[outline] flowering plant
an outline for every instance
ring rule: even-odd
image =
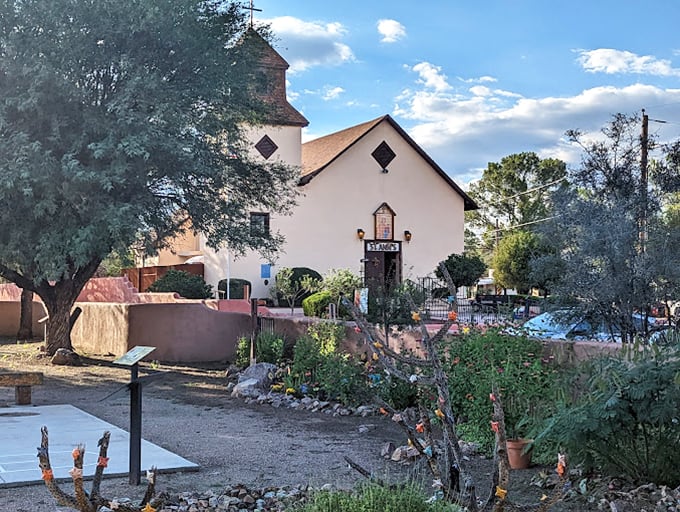
[[[505,417],[506,433],[508,438],[521,437],[543,416],[547,415],[556,405],[558,372],[550,357],[543,357],[543,343],[520,336],[511,336],[493,328],[485,329],[470,327],[460,335],[447,340],[445,370],[448,376],[452,407],[458,414],[459,427],[464,436],[481,444],[483,448],[489,449],[493,446],[494,434],[489,425],[493,406],[488,396],[495,383],[500,391]]]

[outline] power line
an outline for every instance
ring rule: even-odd
[[[563,181],[568,178],[565,176],[553,181],[513,195],[504,197],[495,202],[490,203],[480,209],[484,210],[489,208],[487,207],[490,206],[497,205],[504,201],[510,200],[542,189],[552,186]]]
[[[548,217],[511,226],[498,227],[495,229],[486,231],[486,233],[494,233],[526,226],[543,222],[560,217],[560,215],[557,215]]]

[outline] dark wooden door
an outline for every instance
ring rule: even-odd
[[[364,275],[366,287],[375,291],[390,289],[396,284],[401,283],[401,246],[399,242],[379,242],[367,241],[365,245],[364,262]]]

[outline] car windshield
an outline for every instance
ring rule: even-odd
[[[567,333],[573,325],[560,315],[551,313],[543,313],[529,320],[523,324],[523,328],[531,333],[542,333],[546,335],[554,334],[555,335],[566,335]]]
[[[529,320],[523,324],[522,329],[526,334],[543,339],[556,339],[580,341],[585,340],[614,341],[620,340],[620,336],[617,336],[615,328],[612,332],[604,323],[594,323],[587,319],[578,316],[575,312],[565,311],[558,311],[554,312],[541,314]]]

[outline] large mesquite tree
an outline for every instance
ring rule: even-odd
[[[156,250],[184,231],[204,232],[213,246],[228,242],[234,253],[249,249],[276,250],[282,239],[275,233],[250,232],[249,210],[285,213],[294,205],[295,168],[249,160],[241,129],[264,120],[265,105],[252,94],[258,54],[248,43],[247,19],[238,5],[214,0],[49,0],[5,0],[0,3],[0,245],[0,276],[40,295],[48,311],[47,350],[52,355],[59,347],[70,348],[69,315],[75,300],[104,257],[114,249],[123,250],[141,239]]]

